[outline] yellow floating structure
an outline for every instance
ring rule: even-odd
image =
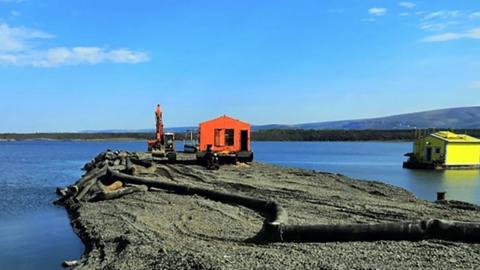
[[[448,131],[441,131],[428,134],[421,131],[417,131],[412,153],[406,154],[411,158],[402,165],[406,168],[423,169],[465,169],[480,168],[480,139],[464,134],[458,134]]]

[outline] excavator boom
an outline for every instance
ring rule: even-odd
[[[159,104],[157,104],[156,113],[155,111],[156,119],[156,140],[162,145],[164,145],[164,134],[163,119],[161,109]]]
[[[176,160],[175,143],[175,135],[172,133],[165,133],[164,131],[163,118],[161,108],[159,104],[158,104],[155,111],[156,127],[155,140],[149,141],[147,143],[148,147],[148,151],[154,155],[160,157],[166,157],[170,160]]]

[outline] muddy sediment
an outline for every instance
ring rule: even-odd
[[[306,243],[261,243],[256,240],[263,227],[266,218],[263,213],[237,204],[220,202],[196,195],[183,195],[157,188],[142,189],[110,200],[99,200],[94,191],[103,188],[89,182],[93,191],[85,192],[80,199],[65,203],[74,229],[86,246],[86,250],[75,269],[320,269],[403,269],[408,268],[435,269],[476,269],[480,255],[480,244],[438,240]],[[433,203],[417,199],[410,193],[400,188],[378,182],[354,180],[340,175],[297,169],[286,168],[254,162],[249,164],[225,165],[215,172],[188,162],[189,156],[180,157],[186,161],[175,164],[153,161],[151,166],[138,161],[149,159],[144,153],[127,153],[120,155],[137,157],[132,161],[111,161],[111,166],[128,171],[131,175],[168,183],[184,185],[277,202],[288,212],[288,224],[370,224],[413,221],[431,219],[444,219],[462,221],[480,221],[480,212],[477,206],[453,202]],[[88,171],[105,161],[98,158],[84,168]],[[120,181],[110,180],[111,184]]]

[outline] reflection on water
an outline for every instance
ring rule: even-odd
[[[442,189],[449,192],[447,194],[448,197],[457,198],[460,200],[473,202],[478,201],[478,191],[480,187],[480,170],[449,170],[442,172],[441,185]]]
[[[459,182],[464,184],[467,183],[471,183],[476,180],[477,180],[480,175],[480,171],[478,170],[447,170],[442,173],[443,178],[448,182],[451,182],[452,184],[459,183],[458,181],[462,181],[463,182]]]

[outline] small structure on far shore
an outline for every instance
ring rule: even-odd
[[[403,165],[404,168],[421,169],[467,169],[480,168],[480,139],[464,134],[458,134],[448,131],[442,131],[431,133],[420,131],[416,131],[413,152],[408,154],[409,158]]]

